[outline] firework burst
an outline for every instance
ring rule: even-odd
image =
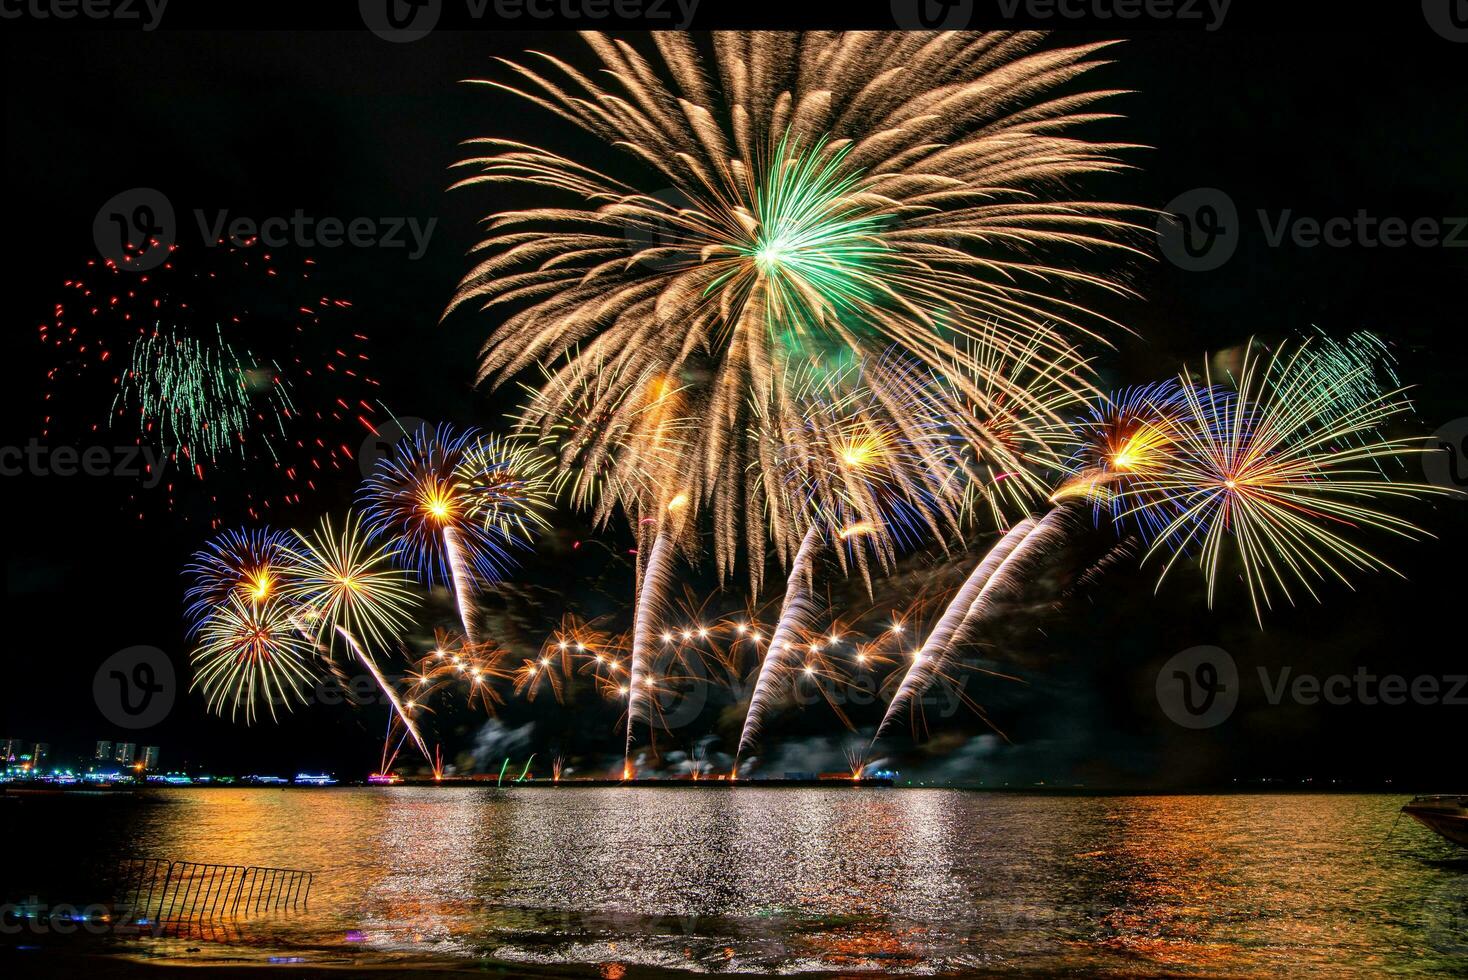
[[[1070,474],[1049,498],[1052,505],[1074,500],[1088,501],[1098,522],[1104,512],[1118,528],[1125,518],[1134,518],[1149,541],[1162,531],[1174,515],[1167,510],[1168,498],[1154,489],[1150,481],[1171,466],[1178,446],[1188,433],[1209,425],[1209,420],[1196,414],[1181,385],[1173,380],[1128,389],[1094,400],[1074,429],[1077,446],[1066,467]],[[1232,396],[1221,390],[1207,398],[1207,404],[1225,401]]]
[[[496,435],[476,438],[465,450],[461,470],[473,502],[473,512],[484,528],[508,545],[531,548],[536,534],[550,526],[543,515],[549,511],[558,488],[549,460],[528,441]]]
[[[872,363],[833,372],[809,361],[785,379],[802,422],[794,428],[781,427],[786,420],[757,413],[749,441],[759,449],[759,458],[750,465],[763,493],[754,502],[764,504],[779,559],[788,560],[813,532],[842,545],[836,553],[844,572],[853,562],[870,587],[872,557],[883,570],[890,570],[899,550],[932,538],[942,540],[957,534],[964,483],[951,451],[948,428],[928,398],[934,378],[930,371],[888,354]],[[762,536],[749,534],[750,565],[764,566]],[[902,410],[894,413],[878,392],[905,390]]]
[[[273,597],[279,592],[288,568],[294,560],[290,535],[267,528],[230,530],[217,536],[204,548],[194,554],[185,569],[185,576],[192,582],[185,594],[186,618],[190,624],[190,635],[196,635],[205,622],[216,609],[238,598],[250,604],[257,604]]]
[[[1043,476],[1064,469],[1067,456],[1075,452],[1078,439],[1070,421],[1076,409],[1100,395],[1090,382],[1091,364],[1077,349],[1066,344],[1054,328],[1045,326],[1024,344],[1000,344],[984,336],[966,341],[946,372],[935,375],[932,384],[945,385],[954,376],[967,380],[943,400],[961,402],[966,417],[992,437],[999,450],[965,440],[962,426],[955,427],[946,417],[936,421],[950,427],[949,451],[957,458],[947,465],[966,476],[965,503],[983,511],[991,524],[1004,529],[1017,517],[1027,516],[1049,493]]]
[[[214,467],[223,455],[243,455],[251,427],[262,427],[266,437],[278,441],[286,438],[286,421],[295,411],[278,365],[261,362],[246,349],[237,350],[225,342],[218,327],[212,339],[181,335],[159,325],[133,342],[129,366],[123,373],[114,403],[113,420],[133,419],[139,440],[154,440],[168,457],[195,460],[198,467]]]
[[[275,720],[277,704],[290,709],[292,700],[306,701],[306,694],[317,678],[311,666],[317,650],[303,633],[289,603],[274,596],[254,602],[232,593],[226,601],[216,606],[202,624],[199,644],[190,658],[195,670],[191,689],[202,689],[210,711],[223,715],[227,706],[232,721],[241,711],[247,724],[252,722],[262,704]]]
[[[371,546],[362,532],[360,516],[351,513],[336,531],[329,516],[309,535],[297,531],[285,571],[282,595],[309,611],[318,641],[340,629],[355,639],[383,649],[407,627],[410,615],[417,602],[408,573],[389,565],[394,549],[392,545]]]
[[[1277,593],[1293,603],[1292,583],[1318,599],[1314,583],[1331,577],[1349,585],[1349,572],[1396,570],[1352,539],[1356,531],[1373,530],[1410,538],[1424,534],[1415,525],[1377,507],[1379,501],[1416,498],[1443,492],[1434,487],[1392,481],[1383,475],[1380,462],[1420,454],[1421,440],[1386,436],[1383,428],[1411,413],[1411,405],[1398,390],[1378,393],[1361,378],[1367,366],[1343,364],[1336,348],[1307,340],[1280,345],[1270,354],[1247,348],[1233,392],[1215,385],[1208,368],[1200,381],[1185,374],[1180,381],[1182,396],[1196,425],[1186,426],[1165,467],[1126,494],[1137,510],[1164,507],[1166,523],[1145,557],[1167,550],[1162,577],[1194,546],[1199,551],[1211,605],[1226,551],[1237,552],[1257,620]]]
[[[435,644],[417,663],[414,671],[409,676],[409,693],[418,705],[426,704],[433,693],[448,687],[462,689],[470,707],[477,706],[491,714],[506,701],[493,684],[497,680],[514,680],[515,671],[505,666],[510,652],[492,643],[471,643],[440,629],[435,631]]]
[[[481,376],[502,379],[537,365],[559,362],[526,420],[541,429],[567,414],[559,398],[588,390],[576,380],[596,375],[594,417],[635,414],[652,379],[691,378],[688,400],[701,425],[691,435],[681,492],[714,514],[714,557],[721,574],[732,570],[749,501],[757,499],[758,449],[745,441],[753,411],[789,430],[800,426],[799,406],[780,383],[788,363],[817,359],[834,366],[876,359],[889,347],[937,372],[965,354],[954,338],[1022,348],[1050,323],[1079,332],[1100,331],[1105,325],[1068,297],[1073,287],[1116,288],[1113,283],[1046,259],[1078,249],[1118,250],[1130,226],[1120,206],[1072,197],[1064,191],[1076,178],[1119,169],[1120,146],[1071,136],[1077,126],[1103,117],[1094,108],[1110,92],[1059,92],[1095,66],[1099,45],[1040,51],[1035,34],[716,33],[710,71],[686,35],[655,33],[660,59],[651,62],[622,41],[589,35],[608,87],[547,55],[545,72],[512,64],[520,84],[485,83],[527,99],[630,154],[654,176],[638,189],[549,150],[498,139],[477,140],[462,184],[503,183],[565,193],[587,203],[496,214],[479,264],[467,275],[450,306],[513,307],[486,344]],[[1003,441],[951,402],[939,408],[962,423],[964,441],[997,458],[1006,455]],[[588,431],[590,455],[607,452],[631,423]],[[960,373],[948,390],[967,400],[982,397]],[[879,394],[893,412],[902,410],[901,390]],[[802,536],[776,527],[777,541]]]
[[[506,469],[486,473],[482,466],[509,462],[499,443],[471,430],[458,434],[449,426],[419,428],[379,461],[359,493],[366,515],[366,526],[373,539],[386,538],[394,542],[393,557],[414,570],[427,585],[446,584],[452,588],[467,640],[473,643],[472,606],[477,583],[499,580],[508,570],[511,562],[510,548],[522,541],[504,530],[522,529],[537,516],[539,502],[520,492],[538,485],[537,476],[511,477]],[[486,492],[486,480],[493,482],[493,491]]]
[[[88,260],[80,276],[65,281],[62,296],[37,335],[52,365],[47,369],[42,434],[45,438],[90,437],[109,428],[159,451],[162,474],[151,471],[131,499],[140,517],[161,509],[217,527],[235,514],[257,520],[298,504],[332,474],[354,470],[353,459],[362,440],[376,431],[378,383],[370,373],[366,336],[350,324],[351,302],[321,293],[314,260],[272,251],[258,243],[221,243],[206,248],[171,247],[162,266],[142,273],[109,260]]]

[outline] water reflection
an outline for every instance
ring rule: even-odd
[[[600,964],[608,976],[632,964],[716,971],[739,969],[1010,970],[1227,975],[1298,971],[1463,973],[1468,970],[1468,864],[1449,845],[1406,827],[1384,848],[1400,799],[1370,796],[1069,798],[972,794],[947,791],[591,789],[512,789],[211,790],[166,792],[112,814],[143,853],[180,859],[302,868],[320,871],[308,911],[238,922],[220,938],[202,934],[154,941],[163,952],[289,951],[314,960],[483,956],[520,961]],[[116,857],[116,838],[80,838],[99,864]],[[50,819],[75,819],[81,800],[50,804]]]

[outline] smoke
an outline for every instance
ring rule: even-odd
[[[991,732],[974,736],[938,736],[921,746],[925,757],[910,759],[903,772],[904,780],[1014,788],[1083,786],[1117,788],[1144,784],[1155,777],[1159,762],[1143,737],[1112,735],[1099,759],[1095,741],[1077,738],[1073,733],[1056,732],[1021,742],[1008,742]]]
[[[732,767],[733,761],[727,754],[713,751],[713,745],[718,741],[717,736],[711,734],[700,738],[689,752],[677,751],[666,753],[663,760],[668,773],[675,776],[689,776],[696,773],[701,777],[729,772]]]
[[[814,736],[803,739],[782,742],[774,754],[761,759],[747,759],[741,766],[740,777],[748,776],[755,769],[762,774],[777,777],[785,773],[849,773],[860,763],[863,772],[886,767],[888,759],[881,757],[868,757],[866,753],[871,737],[870,729],[859,732],[833,736]]]
[[[489,719],[476,734],[472,755],[472,766],[474,772],[483,772],[498,768],[499,763],[505,758],[523,752],[529,747],[535,723],[532,721],[515,728],[508,728],[497,719]]]
[[[659,759],[651,750],[645,747],[637,751],[633,760],[638,778],[660,778],[689,777],[696,768],[702,778],[725,775],[734,770],[734,758],[730,754],[714,749],[719,740],[716,734],[708,734],[699,738],[688,750],[674,749],[662,753]],[[741,773],[748,770],[748,762],[741,766]]]
[[[1005,744],[999,737],[991,733],[985,733],[970,738],[955,748],[948,748],[941,743],[949,740],[935,739],[927,747],[942,753],[933,762],[920,765],[919,769],[924,778],[937,781],[974,781],[995,775],[993,765]]]

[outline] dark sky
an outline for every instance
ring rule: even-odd
[[[413,262],[401,248],[312,249],[325,283],[354,301],[356,321],[370,336],[385,403],[402,416],[494,426],[509,403],[473,386],[475,351],[494,323],[469,313],[438,323],[484,214],[525,203],[504,191],[446,191],[459,140],[489,133],[609,156],[553,120],[461,78],[504,77],[491,58],[540,47],[584,65],[583,47],[571,34],[437,32],[413,44],[387,44],[367,32],[6,31],[6,184],[13,221],[7,265],[7,445],[22,445],[39,431],[42,359],[34,331],[93,248],[92,219],[109,196],[140,185],[164,190],[180,216],[180,241],[198,243],[192,212],[438,219],[425,255]],[[1139,170],[1097,191],[1154,208],[1195,187],[1221,188],[1241,212],[1237,253],[1218,270],[1188,273],[1160,260],[1130,270],[1139,297],[1106,308],[1136,332],[1101,357],[1107,383],[1146,382],[1249,337],[1318,326],[1334,334],[1368,328],[1393,340],[1419,403],[1423,434],[1468,413],[1463,381],[1468,285],[1468,229],[1459,248],[1270,245],[1257,214],[1426,218],[1467,215],[1468,47],[1413,25],[1352,33],[1246,30],[1141,33],[1117,48],[1099,83],[1127,91],[1106,134],[1154,147],[1131,155]],[[1289,664],[1296,673],[1467,674],[1460,625],[1466,504],[1407,506],[1437,540],[1381,547],[1406,577],[1362,576],[1353,591],[1326,583],[1321,604],[1275,610],[1258,629],[1241,590],[1228,584],[1210,613],[1195,572],[1174,575],[1154,597],[1155,566],[1136,572],[1134,560],[1061,609],[1023,608],[988,640],[985,662],[1023,677],[1025,684],[973,676],[968,689],[1012,741],[969,740],[986,729],[970,717],[935,722],[936,745],[894,748],[907,766],[969,779],[1156,785],[1220,783],[1259,776],[1382,779],[1433,789],[1463,776],[1460,753],[1468,705],[1271,706],[1254,669]],[[130,519],[115,479],[5,477],[10,518],[6,570],[7,677],[1,732],[73,748],[117,735],[93,704],[92,674],[112,652],[142,643],[164,649],[187,677],[179,568],[206,535],[196,523]],[[162,743],[166,761],[286,769],[319,765],[356,773],[375,762],[383,709],[317,706],[247,731],[206,715],[197,696],[182,695],[165,723],[135,740]],[[627,614],[610,596],[631,594],[624,531],[590,532],[576,515],[563,514],[509,603],[526,639],[565,608]],[[1159,667],[1175,653],[1202,643],[1227,648],[1246,674],[1240,707],[1227,723],[1205,732],[1184,731],[1164,718],[1152,690]],[[510,710],[507,726],[535,719],[534,745],[592,759],[615,753],[614,714],[584,692],[572,706]],[[834,718],[815,708],[774,728],[793,747],[838,734]],[[356,486],[350,473],[300,508],[301,525],[346,502]],[[1099,532],[1067,558],[1073,567],[1109,544]],[[933,581],[932,556],[918,556],[903,580]],[[679,741],[726,729],[712,710]],[[450,738],[465,748],[473,736],[446,716]],[[1060,561],[1054,588],[1075,572]]]

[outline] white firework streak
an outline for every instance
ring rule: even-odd
[[[661,608],[671,570],[672,536],[660,527],[655,537],[637,595],[632,651],[630,660],[627,717],[627,732],[624,766],[630,762],[634,725],[646,696],[646,681],[649,651],[655,626],[655,619]]]
[[[1002,563],[976,598],[955,634],[955,642],[962,642],[974,626],[989,615],[997,597],[1009,592],[1019,592],[1023,584],[1022,576],[1031,570],[1031,564],[1043,556],[1049,548],[1064,538],[1067,530],[1066,523],[1073,511],[1074,503],[1053,508],[1036,525],[1034,529]]]
[[[452,527],[444,526],[443,531],[445,549],[454,586],[456,602],[464,630],[465,640],[471,644],[476,643],[477,639],[471,625],[469,610],[473,599],[472,578],[457,540],[457,536]]]
[[[432,765],[433,761],[427,748],[416,726],[407,713],[396,694],[372,658],[347,630],[337,624],[336,631],[344,640],[357,658],[372,675],[380,688],[388,698],[392,706],[428,762]]]
[[[969,575],[913,658],[873,738],[874,742],[881,737],[913,699],[925,691],[941,667],[961,628],[968,619],[971,609],[996,572],[1036,528],[1037,520],[1026,518],[1018,523],[999,539]]]
[[[811,566],[822,537],[819,524],[813,523],[805,535],[793,561],[778,622],[756,680],[739,743],[738,755],[751,747],[757,738],[767,702],[771,698],[777,679],[787,671],[786,653],[794,648],[792,640],[798,628],[807,625],[814,612],[811,590]]]
[[[370,672],[386,696],[427,760],[432,764],[432,760],[416,726],[411,720],[394,692],[365,648],[342,625],[336,624],[333,628],[345,641],[355,656]],[[328,648],[320,644],[320,640],[296,614],[289,614],[289,620],[302,637],[312,641],[330,666],[334,674],[344,685],[348,683],[346,676],[337,669],[328,652]]]

